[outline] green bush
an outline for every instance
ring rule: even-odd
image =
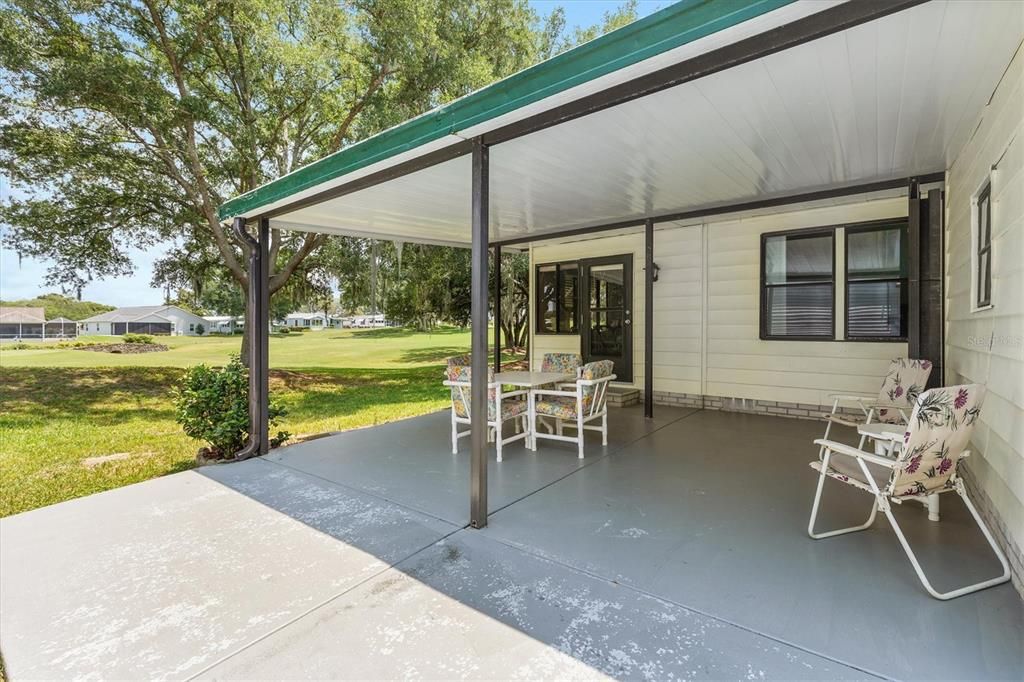
[[[29,349],[33,347],[32,345],[27,343],[21,342],[12,342],[14,343],[5,344],[1,347],[5,350],[20,350]]]
[[[210,455],[219,458],[228,458],[244,447],[248,440],[249,417],[248,410],[248,371],[242,364],[239,356],[235,353],[224,368],[215,368],[204,365],[195,366],[187,370],[179,386],[174,391],[175,418],[188,436],[207,442]],[[287,413],[277,402],[271,401],[269,407],[269,424],[272,429],[278,425],[280,418]],[[287,441],[289,434],[279,430],[271,440],[270,447],[277,447]]]
[[[286,326],[282,326],[278,330],[280,334],[284,334],[286,335],[290,333],[290,329]]]
[[[123,342],[129,344],[154,344],[154,337],[150,335],[137,333],[125,333],[122,337]]]
[[[203,324],[197,324],[195,327],[195,333],[200,336],[204,334],[205,332],[205,328]]]

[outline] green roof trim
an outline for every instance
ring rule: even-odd
[[[289,174],[229,200],[219,208],[221,220],[248,213],[302,191],[510,112],[618,70],[790,4],[793,0],[682,0],[640,20],[531,67],[309,164]]]

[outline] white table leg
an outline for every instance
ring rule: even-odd
[[[535,398],[533,391],[531,389],[528,393],[528,418],[529,422],[527,439],[527,448],[535,452],[536,448],[536,439],[535,435],[536,427]]]

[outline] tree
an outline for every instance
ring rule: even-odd
[[[42,307],[47,321],[62,317],[73,320],[79,320],[116,309],[112,306],[70,298],[58,293],[47,293],[28,300],[0,301],[0,305],[22,307]]]
[[[0,168],[31,196],[0,207],[0,221],[9,225],[7,237],[19,253],[51,260],[48,281],[75,287],[90,279],[129,272],[127,245],[148,246],[183,235],[188,256],[213,254],[239,284],[247,284],[243,253],[216,213],[221,202],[387,127],[535,62],[538,54],[537,19],[525,0],[114,0],[96,3],[79,0],[8,0],[0,9],[0,114]],[[270,292],[281,290],[305,259],[327,240],[324,235],[272,231]]]
[[[514,348],[527,348],[529,336],[529,256],[526,252],[502,254],[501,283],[502,291],[500,313],[503,347]]]

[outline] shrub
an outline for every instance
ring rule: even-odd
[[[286,326],[282,326],[279,330],[280,335],[281,334],[285,334],[286,335],[290,333],[290,329]]]
[[[125,333],[122,337],[123,342],[129,344],[154,344],[154,337],[150,335],[138,333]]]
[[[196,324],[195,329],[195,333],[200,336],[204,334],[205,332],[205,328],[203,324]]]
[[[244,447],[248,440],[249,417],[248,410],[248,371],[242,364],[239,356],[235,354],[223,368],[215,368],[204,365],[195,366],[187,370],[180,385],[174,391],[175,418],[188,436],[207,442],[209,454],[217,458],[228,458]],[[277,402],[271,401],[269,407],[269,424],[272,429],[278,425],[280,418],[287,413]],[[270,447],[277,447],[287,441],[289,434],[279,430],[271,440]]]
[[[14,343],[4,344],[2,349],[9,350],[20,350],[29,349],[33,347],[32,345],[27,343],[21,342],[12,342]]]

